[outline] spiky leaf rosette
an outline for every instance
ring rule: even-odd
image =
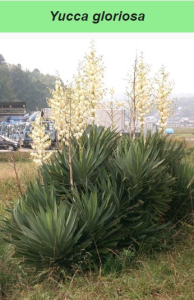
[[[119,144],[116,152],[114,164],[118,171],[118,174],[124,184],[125,192],[128,193],[128,203],[126,208],[127,216],[124,221],[125,225],[129,228],[129,234],[138,239],[145,234],[146,231],[149,232],[148,228],[152,230],[159,226],[162,221],[164,215],[169,210],[174,192],[172,187],[175,181],[169,172],[169,167],[167,167],[163,164],[164,159],[156,148],[154,139],[145,144],[144,137],[141,137],[131,143],[130,137]]]
[[[44,201],[42,201],[41,192],[35,192],[33,201],[36,201],[36,206],[33,207],[30,202],[23,199],[16,203],[10,217],[4,220],[4,226],[2,230],[6,235],[6,240],[10,243],[14,244],[17,257],[18,256],[24,258],[25,263],[36,268],[41,271],[50,267],[66,266],[67,268],[71,268],[72,263],[80,260],[81,249],[84,249],[85,245],[82,243],[78,244],[84,228],[78,228],[78,219],[77,212],[70,206],[68,202],[62,201],[57,205],[55,194],[52,187],[50,187],[50,195],[45,193]]]
[[[176,222],[182,221],[186,222],[193,223],[194,205],[194,171],[192,166],[190,166],[186,163],[183,162],[179,164],[174,164],[172,167],[172,173],[175,178],[175,182],[173,186],[173,191],[174,189],[175,194],[170,205],[170,209],[167,215],[166,219],[169,220],[173,220],[173,222],[178,223]]]
[[[104,168],[105,170],[109,159],[113,151],[115,150],[117,143],[116,143],[119,138],[119,135],[113,131],[104,128],[100,130],[98,130],[97,126],[92,126],[88,133],[84,132],[79,141],[73,138],[71,144],[72,165],[74,182],[77,187],[83,188],[86,186],[95,184],[96,180]],[[58,152],[58,156],[57,156],[52,160],[51,164],[44,164],[41,170],[42,175],[48,183],[54,184],[55,188],[59,193],[63,193],[63,187],[69,188],[69,173],[68,154],[68,150],[64,143],[64,146],[62,150]]]

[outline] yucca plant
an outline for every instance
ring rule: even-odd
[[[167,215],[166,219],[169,220],[173,220],[175,223],[180,221],[193,222],[194,210],[194,171],[193,167],[188,165],[187,163],[183,161],[179,164],[174,164],[172,167],[172,173],[175,179],[175,182],[173,186],[174,194],[172,201],[170,205],[170,209]]]
[[[36,200],[36,206],[28,205],[30,198],[22,199],[17,203],[16,203],[10,217],[4,220],[3,232],[7,234],[5,240],[15,245],[16,255],[25,259],[25,263],[35,267],[40,270],[45,268],[61,266],[63,265],[69,268],[73,262],[79,261],[81,252],[85,249],[85,244],[79,242],[81,236],[84,228],[84,223],[82,228],[78,228],[78,216],[77,211],[67,202],[61,201],[57,205],[54,188],[50,187],[50,193],[44,194],[44,202],[43,204],[41,192],[36,192],[34,195],[34,203]]]
[[[97,126],[92,126],[88,134],[85,131],[79,141],[72,137],[71,146],[72,164],[73,174],[73,178],[74,182],[78,188],[84,188],[90,185],[94,185],[97,179],[100,175],[101,171],[105,169],[108,162],[109,158],[116,147],[119,136],[116,132],[103,128],[99,132]],[[67,148],[64,143],[62,150],[58,151],[58,155],[52,160],[51,164],[44,164],[41,170],[42,175],[48,184],[51,182],[53,183],[59,193],[63,193],[60,188],[66,187],[68,190],[70,181],[69,174],[68,153]]]
[[[112,184],[106,171],[106,167],[110,156],[116,147],[116,142],[119,137],[116,133],[109,130],[104,130],[98,131],[96,127],[92,127],[89,134],[84,133],[80,141],[72,139],[72,159],[74,179],[74,188],[70,187],[67,151],[65,144],[62,150],[50,165],[43,165],[41,172],[42,178],[42,184],[37,179],[37,182],[28,186],[26,194],[15,206],[10,218],[5,220],[4,232],[9,235],[8,241],[16,246],[16,252],[18,256],[23,256],[26,263],[33,264],[39,269],[51,266],[65,265],[69,268],[85,259],[85,253],[95,253],[94,258],[97,253],[107,252],[108,247],[116,245],[119,239],[117,235],[120,228],[120,199],[117,198],[123,193],[117,194],[117,186],[114,182],[115,189],[112,188]]]
[[[94,125],[88,133],[84,133],[80,140],[72,139],[72,164],[74,184],[70,185],[68,157],[68,150],[65,145],[52,160],[51,164],[43,164],[41,169],[42,183],[38,181],[29,185],[24,196],[15,205],[10,217],[4,220],[3,230],[7,241],[15,245],[16,256],[24,257],[26,263],[40,270],[50,267],[72,269],[75,265],[90,266],[95,263],[100,264],[106,260],[105,256],[111,251],[118,253],[125,247],[146,248],[160,246],[165,233],[172,223],[190,218],[193,207],[193,169],[184,163],[184,146],[161,136],[157,133],[152,136],[145,137],[141,136],[134,141],[129,137],[120,137],[114,132],[103,129],[99,131]]]
[[[55,188],[51,185],[35,183],[37,185],[30,185],[25,196],[15,205],[10,217],[5,220],[3,230],[6,235],[6,241],[15,245],[16,255],[25,259],[25,263],[40,270],[51,267],[53,268],[64,267],[69,270],[75,266],[81,263],[87,266],[88,262],[93,263],[99,263],[99,259],[103,259],[103,255],[110,251],[110,249],[116,246],[119,240],[123,238],[123,233],[120,221],[122,216],[120,208],[120,201],[119,197],[123,194],[121,190],[117,191],[117,187],[115,183],[113,184],[107,173],[103,172],[104,177],[98,179],[94,187],[81,192],[75,186],[73,190],[64,189],[62,198],[57,196]]]
[[[80,228],[84,227],[81,241],[90,240],[89,247],[86,248],[87,253],[90,253],[90,262],[103,259],[104,255],[117,245],[118,241],[124,237],[125,233],[122,227],[120,220],[124,217],[125,213],[123,207],[124,206],[122,198],[123,188],[118,186],[114,179],[104,170],[94,186],[90,186],[83,191],[80,191],[76,186],[71,190],[63,189],[65,201],[69,201],[78,213],[79,223]]]
[[[165,214],[170,208],[170,205],[174,192],[172,187],[175,181],[169,172],[169,167],[167,167],[163,164],[164,160],[160,155],[159,150],[156,149],[154,138],[149,144],[145,142],[144,137],[141,137],[132,142],[127,140],[123,141],[119,144],[115,155],[114,164],[118,172],[118,176],[123,183],[126,197],[128,193],[128,201],[126,209],[127,215],[124,221],[125,226],[128,227],[129,237],[137,241],[142,240],[148,233],[160,228]]]
[[[175,140],[171,139],[166,135],[167,136],[162,135],[158,132],[156,132],[156,133],[152,135],[150,134],[146,136],[146,139],[144,139],[145,148],[149,147],[150,144],[154,145],[153,150],[154,151],[159,151],[158,155],[162,160],[163,158],[163,165],[164,165],[169,168],[170,174],[172,170],[170,168],[177,164],[181,163],[181,162],[185,155],[185,144],[182,142],[178,142]]]
[[[144,202],[143,207],[147,211],[149,220],[156,218],[158,220],[157,214],[159,216],[165,213],[169,208],[169,202],[171,201],[173,193],[172,186],[175,180],[169,173],[167,168],[163,165],[164,159],[159,155],[159,151],[156,150],[154,142],[147,146],[144,142],[143,136],[140,139],[133,142],[128,149],[126,144],[119,144],[118,147],[114,162],[120,175],[123,179],[124,186],[130,193],[131,203],[136,204],[138,199]]]
[[[163,164],[168,168],[171,175],[175,180],[172,186],[174,193],[172,200],[170,204],[170,209],[165,218],[166,221],[170,221],[176,223],[182,220],[193,221],[193,208],[194,202],[193,198],[194,194],[194,171],[193,167],[188,165],[188,164],[185,160],[185,144],[182,142],[177,142],[176,140],[170,139],[169,140],[167,136],[163,137],[158,134],[146,137],[146,143],[149,144],[154,141],[156,149],[158,149],[160,157],[164,159]]]
[[[95,185],[92,191],[87,190],[87,191],[80,194],[76,188],[74,190],[73,196],[75,200],[75,205],[79,215],[79,223],[81,228],[86,224],[83,231],[84,234],[83,237],[87,236],[91,238],[92,242],[91,246],[86,250],[93,255],[97,256],[97,252],[100,256],[109,252],[112,248],[116,246],[119,240],[123,238],[124,234],[120,221],[124,214],[121,214],[119,207],[119,203],[117,207],[115,201],[119,202],[120,201],[115,193],[115,191],[104,186],[105,189],[100,188],[99,185]]]

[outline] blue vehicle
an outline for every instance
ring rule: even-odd
[[[174,129],[172,128],[167,128],[166,130],[165,128],[165,133],[168,134],[174,134]]]

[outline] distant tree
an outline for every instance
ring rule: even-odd
[[[27,103],[27,110],[33,111],[37,108],[41,109],[43,107],[47,107],[47,104],[46,99],[49,95],[49,92],[47,87],[54,87],[55,83],[55,78],[54,76],[46,75],[42,74],[38,69],[34,69],[31,73],[29,70],[25,70],[27,71],[22,70],[21,66],[12,65],[10,69],[10,73],[13,89],[16,96],[19,101],[23,101]]]
[[[28,70],[23,70],[21,64],[14,65],[6,63],[4,56],[0,53],[0,102],[7,102],[18,101],[27,102],[27,111],[33,111],[37,108],[47,107],[46,99],[48,98],[50,94],[48,88],[54,88],[55,84],[55,77],[48,74],[43,74],[36,68],[31,72]]]
[[[2,54],[0,54],[0,64],[4,63],[5,61],[5,60]]]
[[[3,102],[16,101],[17,99],[13,90],[12,82],[11,81],[9,68],[3,56],[3,55],[0,54],[0,101]]]
[[[38,69],[34,69],[32,73],[39,74],[40,74],[40,71]]]

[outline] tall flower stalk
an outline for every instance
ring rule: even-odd
[[[124,102],[120,102],[114,99],[114,88],[111,88],[109,92],[110,94],[110,100],[109,100],[101,106],[101,108],[105,109],[106,115],[107,113],[108,121],[107,123],[113,130],[117,128],[117,125],[121,117],[121,114],[119,113],[119,109],[124,107],[125,102],[123,101]]]
[[[42,118],[38,117],[37,116],[35,120],[32,124],[32,132],[30,135],[30,136],[32,139],[32,148],[34,151],[30,153],[34,163],[38,166],[42,165],[41,164],[49,159],[52,153],[53,152],[46,152],[46,148],[47,150],[51,145],[51,141],[48,134],[46,134],[44,124],[43,126],[42,120],[43,122]]]
[[[85,103],[87,110],[89,122],[92,124],[94,124],[96,117],[96,111],[99,104],[103,97],[104,93],[104,88],[103,90],[104,85],[103,81],[104,73],[104,67],[102,59],[102,56],[98,56],[96,53],[96,50],[92,42],[91,49],[88,55],[86,55],[84,60],[80,66],[80,71],[79,73],[80,81],[83,87],[83,91],[85,92],[84,96],[86,101]]]
[[[72,189],[74,184],[73,179],[72,159],[71,148],[71,139],[73,135],[77,138],[82,135],[83,131],[84,131],[86,122],[83,120],[81,108],[84,102],[79,102],[79,97],[76,96],[76,90],[72,84],[63,88],[60,78],[56,79],[55,89],[49,91],[53,97],[48,99],[48,104],[52,110],[52,118],[55,124],[55,128],[57,133],[58,140],[64,141],[68,148],[69,165],[70,177],[70,184]]]
[[[163,134],[167,125],[167,121],[173,111],[173,103],[175,99],[169,100],[168,98],[172,91],[174,86],[174,82],[170,81],[169,78],[169,74],[165,71],[165,67],[163,66],[162,66],[155,80],[157,86],[156,93],[156,105],[158,110],[160,130],[162,134]]]
[[[137,69],[136,90],[136,101],[137,117],[140,128],[141,133],[143,133],[145,122],[145,118],[150,112],[153,106],[153,103],[151,99],[152,93],[151,80],[148,78],[150,70],[148,65],[144,63],[143,56],[141,56]]]
[[[96,117],[96,109],[99,102],[102,98],[103,92],[102,77],[103,79],[103,69],[101,57],[97,56],[93,45],[90,53],[85,58],[71,84],[67,86],[63,87],[59,76],[56,80],[55,90],[50,88],[51,98],[47,99],[48,104],[52,111],[52,118],[55,124],[58,139],[64,141],[68,147],[69,159],[70,181],[71,186],[73,187],[73,174],[72,165],[71,142],[71,138],[74,136],[77,140],[82,135],[88,124],[89,120],[93,125]]]
[[[136,54],[135,62],[134,63],[132,76],[128,76],[128,85],[127,90],[129,118],[130,119],[129,126],[129,132],[135,140],[135,132],[139,123],[141,133],[143,133],[145,122],[145,118],[147,114],[151,111],[152,107],[152,102],[151,98],[152,92],[151,82],[149,78],[149,74],[150,70],[148,65],[143,61],[143,54],[139,59]]]

